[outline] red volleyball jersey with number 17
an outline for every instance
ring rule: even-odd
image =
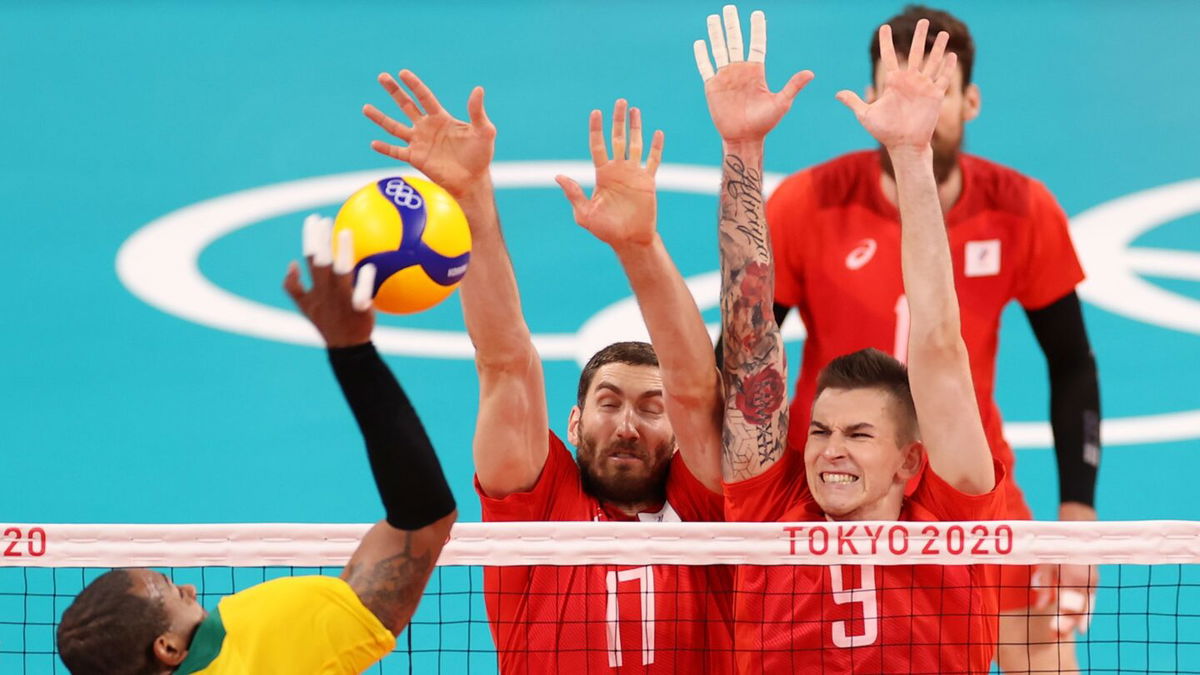
[[[541,565],[484,568],[484,597],[503,675],[549,675],[553,673],[722,674],[733,672],[731,631],[734,570],[728,566]],[[476,480],[484,521],[724,521],[724,497],[706,488],[690,473],[678,453],[670,462],[665,503],[660,510],[633,518],[610,508],[583,490],[578,465],[560,439],[551,433],[547,460],[535,485],[528,491],[498,499],[487,496]]]
[[[799,566],[741,566],[738,570],[734,628],[737,671],[742,674],[811,672],[818,673],[988,673],[997,640],[998,583],[996,566],[980,565],[815,565]],[[807,487],[801,452],[785,452],[783,458],[760,476],[725,486],[727,520],[733,521],[821,522],[813,527],[831,528]],[[926,466],[912,495],[905,500],[898,521],[971,521],[1000,519],[1005,511],[1004,466],[995,461],[996,487],[985,495],[965,495],[948,484]],[[957,539],[950,531],[930,545],[952,554],[966,551],[964,530]],[[819,554],[842,545],[824,540],[826,548],[813,551]],[[836,524],[844,529],[856,525],[847,521]],[[792,539],[805,542],[803,531]],[[886,544],[899,553],[905,549]]]

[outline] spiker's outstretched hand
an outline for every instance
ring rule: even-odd
[[[376,270],[374,264],[363,265],[355,279],[354,270],[352,233],[348,230],[340,231],[336,257],[333,250],[332,232],[333,224],[332,219],[314,214],[305,219],[303,231],[303,251],[312,281],[312,288],[305,289],[301,280],[299,266],[294,261],[289,265],[284,281],[284,288],[300,310],[315,326],[328,347],[335,348],[364,344],[370,340],[375,321],[372,305],[372,296]]]
[[[737,10],[734,5],[725,5],[722,17],[708,15],[707,22],[712,57],[717,69],[709,59],[708,47],[703,39],[694,42],[694,53],[699,71],[703,79],[709,110],[718,132],[726,143],[761,141],[776,125],[789,109],[796,95],[815,76],[808,69],[794,74],[780,92],[771,93],[765,80],[766,20],[762,11],[751,13],[751,39],[748,59],[743,52],[742,32]]]
[[[380,74],[377,79],[412,123],[407,125],[393,119],[369,103],[363,107],[364,114],[389,134],[407,143],[407,147],[373,140],[371,146],[377,152],[410,164],[456,197],[460,197],[479,180],[487,177],[488,168],[494,153],[495,128],[485,113],[483,87],[475,87],[468,100],[469,123],[460,121],[443,108],[431,90],[411,71],[403,70],[399,72],[400,80],[415,94],[416,103],[389,73]]]
[[[577,182],[560,174],[556,179],[572,206],[576,222],[611,247],[619,248],[626,244],[649,244],[655,237],[656,213],[655,173],[661,161],[664,140],[663,131],[654,131],[647,161],[642,165],[643,142],[641,114],[638,108],[629,109],[625,99],[618,99],[614,108],[611,136],[612,154],[610,159],[604,139],[602,113],[598,110],[592,110],[589,120],[589,143],[595,171],[595,187],[589,200]],[[626,117],[627,109],[629,119],[628,140],[626,133]]]
[[[887,149],[923,148],[931,142],[943,99],[948,89],[957,58],[954,53],[945,51],[950,36],[944,31],[939,33],[929,54],[924,54],[929,22],[923,18],[917,24],[906,64],[900,64],[893,45],[891,27],[885,24],[879,28],[879,35],[882,91],[876,100],[868,104],[850,90],[839,91],[836,98],[851,109],[865,129]]]

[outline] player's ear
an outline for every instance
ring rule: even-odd
[[[572,407],[569,415],[567,433],[568,431],[568,442],[573,446],[578,447],[580,438],[579,427],[582,411],[580,407],[577,405]]]
[[[981,110],[981,93],[979,88],[976,84],[972,83],[964,87],[963,98],[963,118],[965,123],[974,120],[979,114]]]
[[[188,645],[175,634],[167,633],[157,637],[153,644],[153,653],[159,662],[173,671],[186,659]]]
[[[923,463],[925,450],[923,444],[919,441],[915,441],[910,443],[901,450],[904,454],[902,463],[898,473],[898,477],[902,482],[906,483],[911,479],[918,474]]]

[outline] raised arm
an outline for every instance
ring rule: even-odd
[[[723,18],[711,14],[707,21],[715,72],[703,40],[695,41],[694,52],[704,84],[709,110],[723,143],[722,182],[719,203],[719,249],[722,280],[721,298],[724,390],[723,468],[726,482],[736,482],[756,476],[774,465],[786,448],[787,427],[786,366],[780,331],[773,314],[774,269],[762,187],[763,140],[790,107],[795,96],[814,76],[809,70],[795,74],[780,92],[772,94],[765,83],[766,21],[762,11],[752,13],[749,60],[744,56],[737,8],[729,4],[723,8]]]
[[[489,496],[499,498],[531,488],[542,471],[548,451],[548,422],[542,365],[522,312],[515,276],[502,236],[489,169],[494,150],[495,128],[486,117],[483,88],[474,88],[468,101],[469,123],[454,119],[440,104],[431,91],[413,72],[400,71],[400,79],[414,93],[424,112],[390,75],[381,74],[379,80],[411,122],[411,126],[399,123],[368,104],[363,112],[387,132],[408,144],[404,147],[376,141],[371,146],[378,152],[409,163],[455,196],[468,219],[472,237],[470,268],[461,285],[460,294],[467,331],[475,347],[480,390],[480,405],[472,449],[479,484]]]
[[[982,426],[973,387],[966,348],[963,341],[948,240],[933,173],[931,138],[957,56],[945,51],[949,35],[942,31],[926,56],[927,19],[917,23],[907,63],[900,63],[894,49],[889,25],[879,28],[883,91],[870,105],[848,90],[837,93],[837,98],[852,109],[866,130],[887,149],[895,170],[902,229],[902,275],[910,313],[908,364],[910,384],[921,434],[932,469],[955,488],[970,495],[990,492],[995,482],[991,455]]]
[[[305,289],[300,280],[298,266],[293,262],[285,279],[285,289],[325,339],[332,368],[363,435],[370,465],[387,515],[364,536],[341,576],[390,632],[397,635],[408,625],[456,517],[455,502],[433,447],[405,393],[369,341],[375,323],[370,301],[372,272],[361,272],[357,284],[353,284],[350,231],[341,233],[337,260],[332,260],[330,219],[311,217],[306,221],[304,241],[313,288]]]
[[[645,166],[641,164],[643,145],[641,112],[636,108],[629,109],[628,141],[625,130],[627,103],[623,99],[616,102],[613,115],[611,160],[603,136],[601,111],[593,110],[589,119],[589,141],[596,172],[595,188],[589,200],[576,182],[562,175],[557,178],[573,208],[576,222],[611,247],[617,256],[632,287],[659,360],[666,411],[677,439],[679,451],[692,474],[714,492],[721,492],[721,407],[720,384],[711,341],[697,305],[656,230],[656,199],[654,175],[661,161],[663,132],[655,131]]]

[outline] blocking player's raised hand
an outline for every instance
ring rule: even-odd
[[[925,50],[929,21],[924,18],[917,23],[907,61],[901,64],[895,52],[890,26],[885,24],[879,28],[880,61],[882,91],[872,103],[865,102],[854,92],[847,90],[839,91],[836,98],[851,109],[865,129],[888,150],[907,147],[924,148],[930,144],[945,94],[948,89],[957,58],[953,52],[946,52],[949,35],[944,31],[939,33],[927,56]]]
[[[722,18],[711,14],[707,19],[709,45],[703,40],[694,41],[694,52],[697,65],[703,81],[710,114],[719,133],[726,143],[753,142],[762,140],[790,108],[796,95],[814,76],[811,71],[805,70],[794,74],[779,92],[771,92],[765,80],[766,20],[762,10],[751,13],[751,32],[748,56],[744,54],[742,30],[735,5],[725,5]],[[711,47],[712,61],[708,58]]]
[[[654,131],[646,163],[642,164],[643,140],[641,113],[638,108],[629,109],[625,99],[619,99],[614,106],[611,135],[612,153],[610,158],[603,135],[603,120],[601,111],[593,110],[589,118],[589,145],[595,169],[595,186],[589,199],[578,183],[563,175],[555,177],[572,206],[576,222],[611,247],[618,249],[627,244],[648,244],[655,238],[656,212],[655,175],[661,160],[664,138],[662,131]],[[627,112],[629,125],[628,136],[626,130]]]
[[[478,182],[488,177],[488,169],[494,153],[495,127],[488,118],[484,106],[484,89],[476,86],[468,98],[469,122],[459,121],[443,108],[431,90],[411,71],[403,70],[399,72],[400,80],[415,94],[416,102],[389,73],[380,73],[378,80],[409,120],[409,125],[393,119],[371,104],[364,105],[363,113],[390,135],[408,144],[403,146],[373,140],[371,146],[377,152],[410,164],[456,197],[461,197]]]
[[[311,321],[330,349],[364,344],[369,341],[375,322],[372,306],[372,296],[376,270],[373,264],[364,265],[355,279],[354,270],[352,232],[344,229],[339,235],[337,256],[333,252],[332,219],[312,214],[305,219],[302,238],[304,254],[312,281],[311,289],[305,289],[300,277],[299,266],[294,261],[289,265],[284,281],[284,288],[304,315]]]

